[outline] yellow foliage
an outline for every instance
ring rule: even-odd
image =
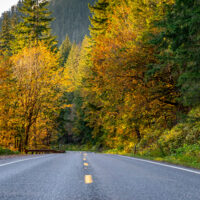
[[[15,146],[21,150],[32,146],[33,141],[37,141],[35,143],[37,146],[38,141],[42,142],[46,139],[48,144],[54,136],[55,132],[53,130],[55,126],[55,120],[57,116],[57,112],[60,106],[59,101],[58,101],[62,94],[64,87],[61,80],[62,78],[62,70],[59,68],[58,55],[49,51],[47,47],[43,43],[39,43],[36,47],[34,44],[31,48],[26,47],[17,54],[11,57],[12,64],[10,67],[12,71],[10,85],[7,84],[9,90],[8,99],[9,97],[7,114],[9,114],[9,118],[7,121],[3,120],[4,126],[0,123],[1,128],[5,133],[8,129],[6,137],[2,133],[0,137],[1,143],[7,147]],[[3,105],[7,105],[7,104],[4,100]],[[9,142],[5,142],[6,139]]]

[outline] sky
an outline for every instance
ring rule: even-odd
[[[0,17],[1,15],[4,11],[8,11],[11,7],[12,6],[16,4],[17,4],[18,0],[0,0]]]

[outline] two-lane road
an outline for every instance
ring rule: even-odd
[[[56,154],[36,156],[26,156],[19,158],[13,158],[4,160],[0,160],[0,200],[200,200],[200,171],[148,161],[121,156],[79,152],[68,152],[65,154]]]

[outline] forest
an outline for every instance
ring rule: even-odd
[[[59,46],[65,38],[67,34],[72,42],[81,43],[84,37],[84,36],[89,34],[89,30],[88,27],[90,23],[89,19],[90,11],[88,5],[89,4],[93,5],[95,1],[96,0],[51,0],[49,3],[48,7],[54,19],[51,23],[52,33],[57,36],[58,44]],[[8,14],[11,18],[15,15],[20,16],[21,15],[19,9],[22,5],[23,0],[19,0],[17,4],[18,5],[13,5],[9,11],[7,11]],[[3,17],[0,16],[0,27],[3,21]]]
[[[67,35],[60,46],[52,34],[50,25],[53,19],[48,8],[49,1],[40,1],[24,0],[18,11],[20,14],[10,16],[4,12],[0,37],[0,139],[0,146],[13,150],[23,151],[27,148],[49,148],[54,145],[62,144],[83,146],[86,150],[91,150],[125,154],[132,153],[140,156],[164,158],[174,162],[189,163],[193,166],[200,166],[200,45],[200,1],[194,0],[99,0],[94,4],[89,4],[90,18],[89,34],[85,36],[81,44]]]

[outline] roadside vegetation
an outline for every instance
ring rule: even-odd
[[[9,149],[5,149],[1,147],[0,148],[0,156],[5,155],[16,155],[20,153],[16,151],[12,151]]]
[[[86,37],[81,46],[74,47],[69,54],[68,60],[65,66],[70,73],[73,96],[70,100],[73,106],[70,123],[72,128],[69,133],[70,137],[68,142],[82,145],[87,144],[88,150],[93,149],[103,152],[131,155],[195,167],[199,167],[200,159],[200,106],[200,92],[199,49],[198,45],[199,41],[199,2],[194,0],[188,1],[177,0],[139,1],[127,1],[123,2],[115,0],[111,1],[99,0],[95,5],[90,7],[92,15],[90,33],[91,37]]]

